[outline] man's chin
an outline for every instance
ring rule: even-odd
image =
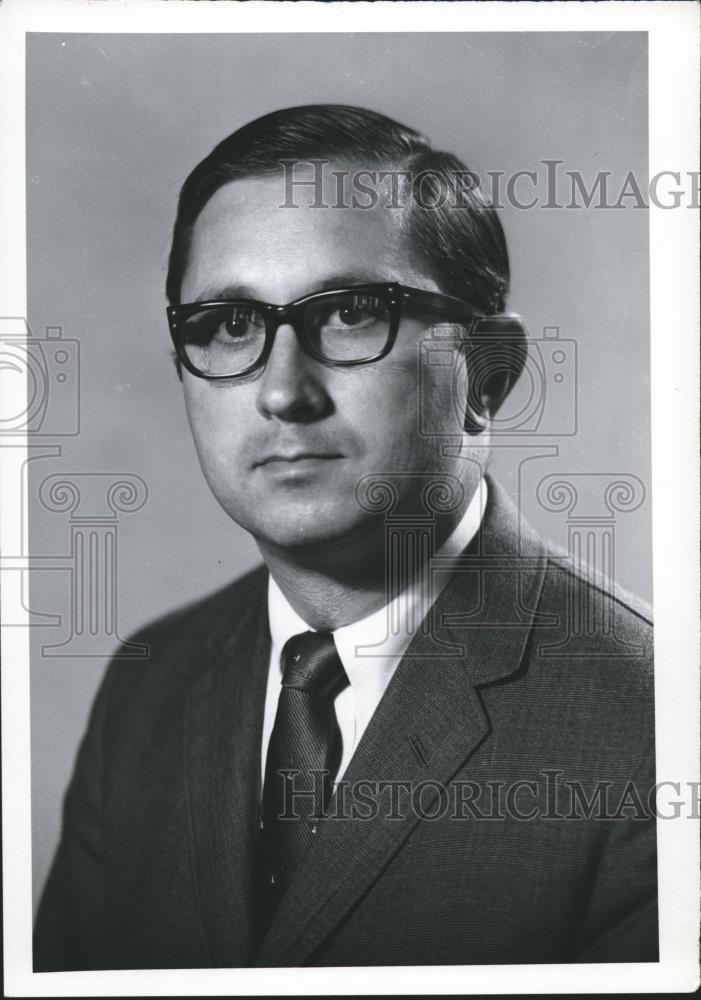
[[[309,558],[315,560],[327,558],[338,561],[344,549],[356,550],[357,558],[367,558],[368,543],[378,549],[377,529],[382,527],[365,518],[360,518],[357,509],[351,516],[338,512],[325,512],[318,509],[305,512],[292,512],[276,521],[257,518],[257,523],[248,527],[262,552],[273,552],[283,558],[287,555],[294,560]]]
[[[303,520],[293,524],[278,525],[273,530],[267,525],[259,530],[253,530],[252,533],[259,545],[284,551],[297,552],[342,544],[347,538],[356,536],[359,527],[315,517],[307,521]]]

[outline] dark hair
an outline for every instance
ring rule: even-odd
[[[208,200],[222,185],[240,178],[273,174],[281,169],[280,161],[322,159],[379,166],[406,171],[414,177],[422,175],[420,200],[410,198],[406,228],[411,246],[444,293],[466,298],[485,313],[503,312],[509,281],[509,262],[504,233],[496,212],[476,184],[461,187],[458,208],[452,196],[439,207],[441,190],[455,193],[457,175],[475,177],[455,155],[433,150],[425,136],[376,112],[353,106],[327,104],[302,106],[278,110],[248,123],[222,141],[189,175],[180,192],[165,291],[171,304],[178,303],[194,223]]]

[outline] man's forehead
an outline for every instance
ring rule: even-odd
[[[278,295],[305,294],[307,290],[373,281],[396,281],[415,284],[425,269],[415,267],[401,212],[379,204],[369,208],[350,204],[339,208],[315,206],[314,192],[298,204],[286,203],[283,179],[278,174],[244,178],[226,183],[213,194],[202,210],[193,228],[183,291],[188,298],[250,293],[262,296],[261,275],[265,275],[267,288],[270,268],[279,268],[285,271],[285,289],[279,288]],[[421,281],[423,287],[436,286],[424,275]]]
[[[217,223],[236,224],[258,219],[260,224],[285,225],[286,230],[294,225],[326,224],[327,229],[364,228],[368,231],[381,232],[394,239],[400,238],[405,227],[406,202],[393,204],[389,198],[381,197],[375,189],[378,185],[368,186],[364,192],[342,193],[332,175],[343,173],[351,178],[350,183],[358,183],[355,169],[330,164],[315,181],[301,181],[299,187],[291,188],[282,172],[258,176],[251,176],[227,182],[216,191],[201,210],[196,224],[213,225]]]

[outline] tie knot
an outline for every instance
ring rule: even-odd
[[[282,683],[284,687],[299,689],[318,696],[331,696],[347,683],[347,678],[341,661],[337,652],[332,634],[328,633],[306,632],[292,637],[286,642],[281,655],[283,670],[283,678]]]

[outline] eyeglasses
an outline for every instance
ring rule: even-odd
[[[183,366],[195,376],[211,380],[243,377],[264,366],[270,354],[277,329],[285,323],[293,326],[302,349],[311,357],[328,366],[349,367],[372,363],[386,356],[393,347],[403,313],[434,321],[442,319],[468,325],[483,313],[462,299],[392,283],[360,285],[314,293],[282,306],[249,299],[239,299],[199,302],[168,307],[167,312],[170,332],[177,355]]]

